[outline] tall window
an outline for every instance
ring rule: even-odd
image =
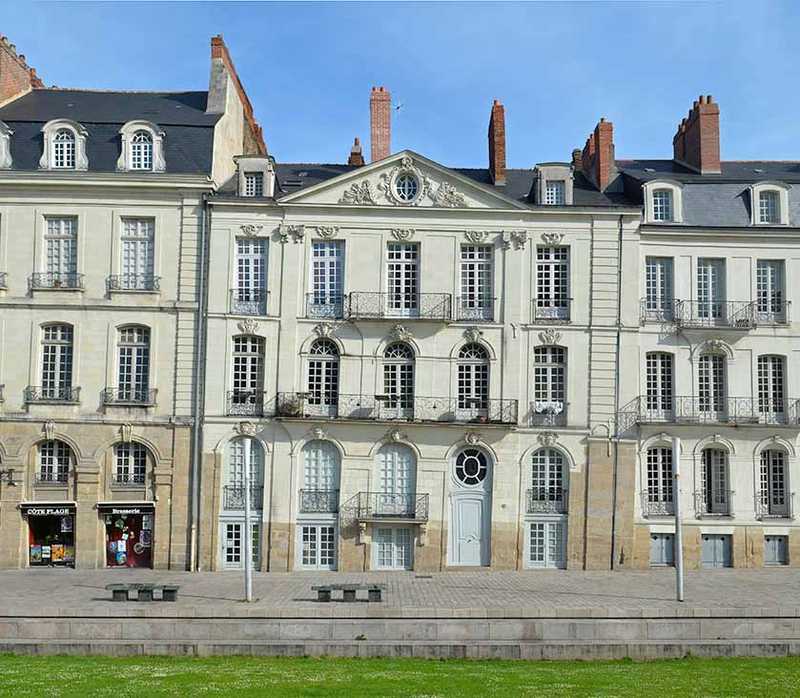
[[[416,489],[416,458],[410,448],[402,444],[386,444],[377,453],[378,479],[378,491],[375,504],[378,513],[385,515],[413,516],[416,506],[414,494]]]
[[[786,322],[786,317],[784,299],[784,262],[780,260],[757,260],[757,311],[759,322]]]
[[[702,486],[699,509],[701,514],[709,514],[728,515],[730,511],[730,502],[728,460],[727,452],[721,449],[707,448],[702,451],[701,472],[701,482]]]
[[[566,511],[567,496],[566,469],[563,454],[554,448],[543,448],[535,451],[532,457],[530,506],[529,510],[534,511],[562,513]]]
[[[645,318],[649,320],[674,320],[673,275],[673,259],[664,257],[646,257],[646,263]]]
[[[150,403],[149,386],[150,344],[150,332],[147,328],[136,326],[124,327],[119,330],[118,345],[119,358],[118,363],[118,383],[119,399],[125,401]]]
[[[62,169],[74,169],[76,166],[76,150],[75,135],[71,129],[60,129],[56,133],[52,141],[52,167]]]
[[[534,348],[534,399],[533,412],[535,424],[562,424],[566,406],[566,351],[563,347],[555,346],[542,346]]]
[[[224,508],[236,510],[244,508],[245,479],[245,468],[247,468],[250,482],[250,503],[252,508],[259,510],[263,507],[263,488],[264,454],[262,446],[256,439],[243,437],[232,440],[229,444],[228,455],[228,467],[227,478],[224,485]]]
[[[325,416],[336,416],[338,407],[339,383],[339,352],[334,342],[327,339],[318,339],[311,345],[308,363],[308,394],[307,403],[311,412]]]
[[[785,416],[785,396],[784,392],[785,386],[785,362],[784,357],[775,355],[763,355],[758,357],[757,366],[759,412],[767,422],[782,422]]]
[[[698,303],[697,312],[698,318],[710,320],[722,319],[725,315],[724,301],[725,297],[725,260],[701,258],[698,262],[697,269],[697,299]]]
[[[673,493],[673,455],[671,447],[654,447],[647,450],[646,456],[647,478],[647,487],[644,500],[645,514],[656,515],[666,515],[674,512]]]
[[[70,401],[73,399],[72,388],[73,360],[73,330],[72,326],[64,324],[45,325],[42,329],[42,376],[41,397],[50,400]]]
[[[758,219],[760,223],[766,223],[771,224],[780,222],[780,206],[779,195],[778,191],[769,190],[765,191],[761,191],[759,195],[759,215]]]
[[[760,461],[760,476],[759,491],[757,497],[757,512],[760,517],[781,517],[790,515],[787,494],[787,478],[786,457],[784,452],[776,449],[768,449],[761,452]]]
[[[120,484],[143,484],[145,480],[147,465],[147,450],[141,443],[120,443],[115,446],[115,481]]]
[[[67,481],[73,458],[70,447],[64,442],[57,440],[49,440],[40,444],[39,449],[39,470],[37,474],[37,479],[42,482],[65,482]]]
[[[698,372],[698,408],[701,413],[712,413],[719,418],[725,411],[725,402],[726,394],[725,357],[718,354],[704,354],[699,357]]]
[[[672,354],[664,352],[649,352],[646,356],[646,408],[653,418],[661,417],[666,418],[672,415],[674,410],[673,399],[673,388],[674,384],[673,375],[674,358]]]
[[[242,335],[233,338],[233,365],[231,407],[231,412],[243,414],[251,413],[256,415],[263,404],[264,366],[264,338],[251,335]]]
[[[344,258],[344,243],[340,241],[321,241],[317,240],[312,242],[311,259],[311,290],[308,306],[308,315],[312,317],[341,317],[343,308],[343,280]]]
[[[537,250],[537,295],[535,303],[535,319],[540,320],[556,319],[561,320],[569,319],[569,248],[564,246],[553,246],[545,247],[539,246]]]
[[[148,171],[153,169],[153,140],[151,135],[148,131],[140,130],[135,133],[131,139],[130,144],[130,156],[131,160],[130,165],[130,170],[144,170]]]
[[[419,287],[418,268],[419,246],[415,243],[389,243],[387,249],[387,312],[392,315],[410,316],[418,314],[419,309]]]
[[[266,313],[266,287],[267,257],[268,253],[267,240],[255,238],[236,238],[236,287],[233,292],[233,303],[232,312],[237,313],[258,315]]]
[[[493,249],[487,245],[462,245],[461,250],[461,260],[460,264],[461,280],[460,319],[491,320],[493,315]]]
[[[141,219],[127,218],[122,220],[121,255],[121,288],[132,290],[151,290],[154,286],[154,219]]]
[[[244,175],[244,181],[245,187],[244,196],[249,197],[263,197],[264,193],[264,176],[262,172],[246,172]]]
[[[655,190],[652,195],[653,201],[653,221],[668,222],[673,220],[673,207],[672,192],[669,190]]]
[[[315,440],[307,443],[303,448],[304,462],[304,490],[314,492],[331,492],[339,489],[339,452],[333,444],[327,441]]]
[[[71,286],[77,271],[77,219],[73,217],[59,218],[47,217],[46,222],[45,245],[45,271],[47,276],[45,283],[50,286]]]
[[[489,384],[489,361],[487,352],[481,345],[474,343],[463,345],[459,353],[457,366],[458,378],[458,392],[457,403],[459,411],[466,411],[469,416],[478,416],[485,415],[488,408]]]
[[[547,180],[545,187],[545,205],[565,205],[565,191],[566,189],[564,180]]]
[[[385,398],[381,410],[381,416],[403,418],[412,417],[414,412],[414,352],[406,343],[395,343],[388,346],[385,351],[383,367],[384,377],[384,390]]]

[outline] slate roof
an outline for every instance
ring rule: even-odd
[[[11,151],[14,170],[38,170],[42,151],[42,126],[52,119],[68,118],[78,122],[87,129],[87,154],[90,171],[115,172],[120,152],[119,130],[124,123],[139,119],[154,122],[164,131],[164,151],[167,173],[196,174],[210,174],[212,165],[213,129],[221,114],[205,114],[207,92],[198,91],[166,93],[97,91],[60,89],[37,89],[0,108],[0,119],[12,129]]]

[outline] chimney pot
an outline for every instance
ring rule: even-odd
[[[504,186],[506,182],[506,150],[505,117],[504,107],[500,101],[495,99],[492,106],[488,130],[489,167],[489,171],[492,182],[497,186]]]

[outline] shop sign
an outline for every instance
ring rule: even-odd
[[[102,506],[104,507],[100,507],[100,511],[105,514],[123,516],[148,514],[152,513],[153,509],[149,507],[148,508],[142,507],[118,507],[114,506],[108,507]]]
[[[28,507],[23,509],[23,512],[28,516],[68,516],[74,513],[73,509],[71,507],[61,506],[50,506],[46,507]]]

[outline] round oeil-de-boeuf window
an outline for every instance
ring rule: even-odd
[[[406,202],[411,202],[416,198],[419,187],[417,179],[413,175],[407,174],[398,176],[395,182],[395,192],[399,200]]]
[[[456,459],[455,468],[456,478],[465,485],[475,485],[479,484],[486,478],[487,472],[487,459],[484,453],[476,449],[466,449],[459,453]]]

